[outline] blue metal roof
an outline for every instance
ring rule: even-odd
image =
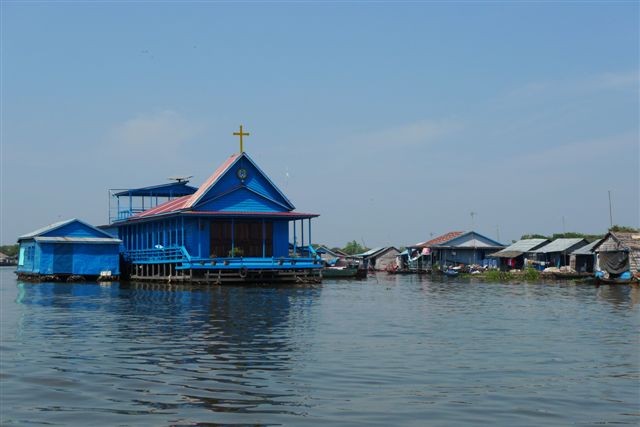
[[[88,228],[92,232],[100,236],[110,239],[114,237],[92,225],[80,220],[76,218],[70,219],[54,223],[31,232],[23,235],[18,238],[18,241],[28,239],[32,239],[43,235],[67,226],[74,223],[80,224]],[[68,236],[71,237],[79,237],[77,236]]]
[[[173,197],[178,197],[192,194],[196,192],[197,188],[187,185],[188,181],[183,181],[144,187],[131,189],[125,189],[113,194],[115,196],[128,196],[130,195],[135,197],[144,196]]]

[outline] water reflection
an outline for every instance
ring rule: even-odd
[[[304,412],[292,391],[297,385],[289,381],[293,352],[305,347],[300,336],[289,333],[301,322],[306,324],[307,312],[323,288],[317,286],[268,288],[262,287],[208,287],[135,283],[107,286],[59,283],[20,284],[16,302],[21,305],[41,307],[45,310],[29,310],[20,320],[19,328],[31,343],[49,341],[53,346],[42,349],[51,359],[64,361],[51,368],[78,385],[98,383],[118,385],[109,402],[94,403],[88,410],[142,411],[150,414],[160,410],[168,414],[189,411],[196,407],[205,408],[216,414],[250,414],[254,411],[282,414],[298,414]],[[55,399],[39,410],[81,411],[69,401]],[[75,346],[75,354],[66,354],[68,346]],[[146,398],[138,398],[141,390]]]
[[[638,288],[579,285],[568,283],[497,283],[379,275],[366,281],[325,282],[322,286],[248,287],[130,284],[31,284],[3,281],[0,290],[2,356],[0,364],[3,385],[1,425],[17,424],[94,425],[327,425],[423,425],[425,419],[444,425],[587,425],[595,423],[637,424],[638,379],[637,332],[640,325]]]

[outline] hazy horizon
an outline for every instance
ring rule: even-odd
[[[639,4],[631,2],[583,3],[239,3],[1,3],[1,152],[2,157],[1,244],[13,244],[18,236],[58,220],[76,217],[97,225],[107,223],[107,189],[163,184],[170,175],[193,175],[192,184],[198,187],[239,145],[233,134],[241,123],[250,134],[244,148],[300,211],[321,214],[313,223],[314,242],[340,247],[352,240],[373,246],[412,244],[449,231],[472,229],[471,212],[475,212],[475,231],[508,243],[527,233],[549,234],[570,231],[598,234],[609,228],[608,190],[612,191],[614,224],[640,227]]]

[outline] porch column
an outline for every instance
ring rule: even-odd
[[[266,256],[266,226],[265,221],[266,220],[262,219],[262,257],[265,258]]]
[[[297,241],[296,224],[296,220],[293,220],[293,257],[296,257],[297,255]]]
[[[313,245],[312,244],[311,223],[311,218],[308,218],[308,234],[309,246]]]
[[[305,246],[304,243],[304,219],[302,219],[300,220],[301,224],[301,247],[303,251]]]

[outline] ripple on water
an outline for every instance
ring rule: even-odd
[[[602,423],[639,424],[639,336],[638,289],[550,284],[482,284],[451,280],[435,282],[426,277],[380,275],[367,281],[327,282],[320,286],[258,287],[202,287],[137,284],[102,286],[88,284],[18,283],[7,269],[2,270],[1,337],[2,424],[14,425],[96,425],[350,425],[458,425],[462,424],[521,425],[598,425]]]

